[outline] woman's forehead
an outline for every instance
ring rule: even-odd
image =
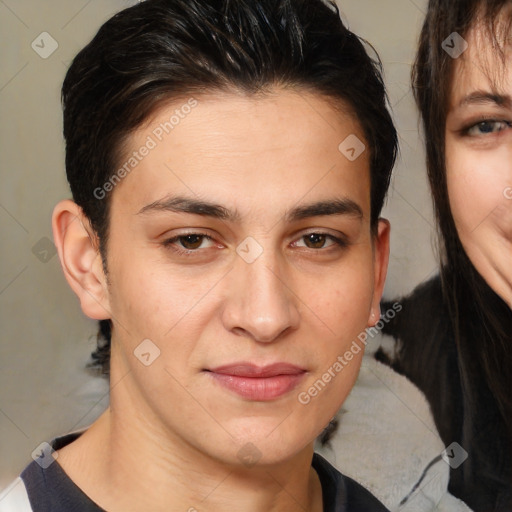
[[[504,18],[500,21],[496,20],[496,32],[492,31],[493,27],[481,19],[467,32],[464,38],[467,43],[467,48],[460,57],[454,60],[450,91],[451,107],[457,106],[462,102],[475,96],[493,95],[497,98],[508,96],[512,91],[512,70],[510,63],[512,56],[512,41],[509,33],[504,32],[510,18]]]

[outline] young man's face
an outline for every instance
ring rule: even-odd
[[[351,134],[364,141],[364,133],[350,115],[341,114],[319,96],[288,91],[279,91],[258,99],[226,94],[198,97],[195,108],[183,108],[187,100],[165,107],[129,139],[124,162],[143,146],[152,148],[113,190],[107,259],[110,286],[103,303],[114,323],[111,370],[111,406],[126,427],[136,423],[157,439],[169,439],[197,453],[229,463],[242,464],[244,458],[272,464],[298,454],[316,437],[338,410],[356,379],[363,351],[352,350],[352,358],[340,360],[367,326],[376,323],[387,261],[388,225],[381,221],[378,237],[372,240],[370,225],[370,185],[368,149],[352,162],[356,150],[343,153],[337,147]],[[171,208],[171,200],[177,198],[219,205],[226,217],[180,212]],[[302,216],[294,210],[319,203],[336,203],[336,214],[305,209]],[[174,118],[168,135],[161,128],[179,109],[181,116]]]

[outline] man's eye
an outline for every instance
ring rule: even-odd
[[[164,247],[169,247],[173,248],[176,252],[181,253],[186,253],[197,252],[198,249],[200,249],[202,244],[205,239],[211,241],[213,240],[209,235],[201,233],[191,233],[189,234],[180,235],[164,241],[163,243]]]
[[[190,233],[180,235],[163,241],[162,245],[173,250],[177,253],[183,255],[191,255],[195,253],[199,253],[201,249],[206,249],[209,247],[202,247],[204,241],[213,241],[212,237],[203,233]],[[347,245],[346,241],[342,239],[326,233],[310,233],[299,238],[299,241],[305,240],[305,245],[297,245],[298,241],[294,243],[294,246],[302,247],[306,247],[310,249],[322,249],[333,246],[346,247]],[[333,243],[326,246],[326,242],[330,239]]]
[[[328,239],[332,239],[333,243],[326,247],[330,247],[336,245],[343,247],[347,245],[345,241],[332,235],[325,233],[310,233],[300,238],[305,241],[305,246],[312,249],[320,249],[325,248],[325,244]]]
[[[478,136],[501,132],[512,125],[512,123],[508,121],[487,120],[478,123],[468,128],[466,132],[468,136]]]

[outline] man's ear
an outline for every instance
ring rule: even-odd
[[[65,276],[69,284],[80,300],[82,310],[89,318],[101,320],[111,318],[107,284],[99,249],[99,241],[82,209],[74,202],[70,200],[63,200],[55,206],[52,218],[52,225],[54,240]]]
[[[368,327],[374,326],[380,319],[381,312],[380,307],[380,303],[384,288],[387,272],[389,260],[390,236],[390,224],[388,220],[384,219],[379,219],[378,224],[378,231],[374,241],[374,292],[370,316],[368,322]]]

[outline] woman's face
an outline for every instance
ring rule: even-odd
[[[468,48],[454,63],[453,76],[446,127],[446,159],[447,181],[450,205],[460,239],[468,256],[477,270],[496,293],[512,308],[512,59],[511,45],[503,38],[504,55],[500,56],[485,28],[478,24],[467,35]]]

